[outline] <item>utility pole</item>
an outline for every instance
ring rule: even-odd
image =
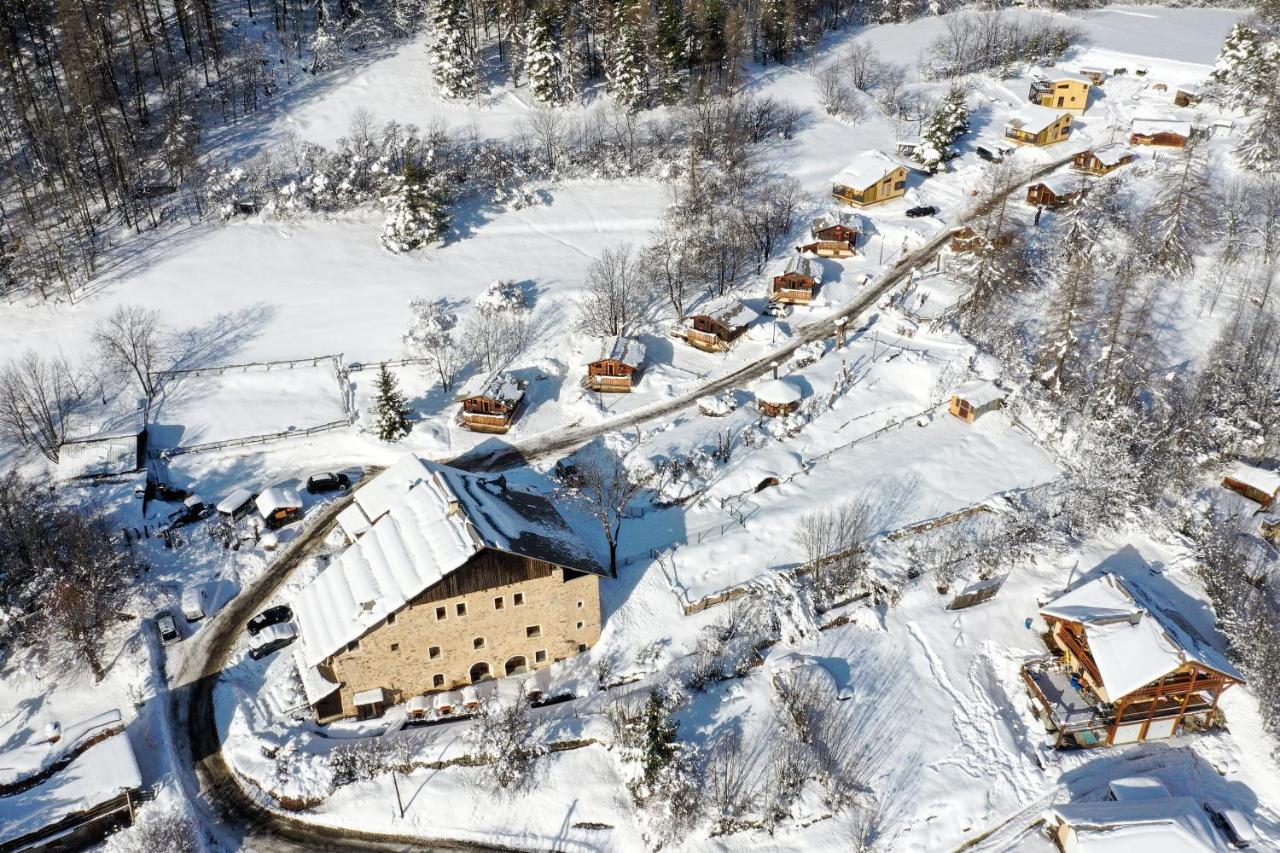
[[[400,817],[403,820],[405,812],[399,789],[395,771],[394,770],[390,772],[395,791]]]

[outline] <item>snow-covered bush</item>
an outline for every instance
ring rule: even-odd
[[[105,853],[191,853],[202,848],[198,841],[198,827],[179,803],[157,801],[137,808],[133,825],[129,829],[110,835],[104,846]]]
[[[411,317],[408,329],[403,339],[405,344],[420,357],[426,359],[429,367],[436,375],[444,391],[450,391],[459,374],[465,368],[468,358],[463,348],[453,334],[458,321],[446,300],[414,299],[410,304]]]
[[[387,211],[381,238],[383,245],[392,252],[398,253],[407,252],[440,240],[448,226],[447,203],[436,182],[427,180],[415,169],[407,169],[404,177],[394,191],[384,199]]]
[[[627,788],[634,802],[647,812],[652,833],[661,841],[675,841],[694,829],[703,812],[704,799],[698,771],[698,751],[695,744],[679,740],[679,723],[673,716],[677,701],[673,694],[654,687],[639,708],[616,702],[607,712]]]
[[[532,781],[535,759],[546,751],[537,743],[534,724],[529,712],[529,702],[522,692],[507,700],[492,699],[484,704],[474,718],[471,726],[463,736],[472,755],[483,761],[482,776],[485,782],[502,790],[520,789]]]

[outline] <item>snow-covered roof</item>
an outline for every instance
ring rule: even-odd
[[[369,689],[356,692],[353,697],[353,704],[358,705],[368,705],[385,702],[386,697],[384,688],[379,687]]]
[[[298,508],[302,507],[302,501],[296,486],[289,484],[278,484],[266,488],[255,500],[255,504],[259,512],[265,517],[281,509]]]
[[[1121,143],[1114,143],[1090,150],[1091,155],[1104,165],[1111,166],[1119,164],[1124,158],[1136,155],[1133,149]]]
[[[863,233],[867,230],[866,225],[862,217],[853,211],[827,210],[820,214],[811,221],[811,235],[815,235],[819,232],[839,225]]]
[[[797,252],[789,256],[783,274],[797,273],[802,276],[812,279],[815,284],[820,284],[822,280],[823,268],[821,261],[815,254],[804,252]]]
[[[802,397],[802,392],[795,384],[784,379],[770,379],[758,383],[754,389],[755,398],[760,401],[775,405],[789,405],[800,401]]]
[[[879,150],[868,150],[860,153],[846,166],[831,179],[834,184],[846,186],[861,190],[872,186],[899,168],[905,168],[905,165]]]
[[[430,472],[418,457],[412,454],[406,454],[396,462],[382,471],[354,492],[354,502],[363,512],[368,523],[376,522],[393,506],[401,502],[410,489],[430,478]],[[351,531],[344,525],[343,529],[351,536]],[[352,518],[353,525],[357,519]]]
[[[122,724],[122,716],[119,710],[113,709],[88,719],[65,727],[58,727],[59,735],[57,742],[42,738],[0,753],[0,787],[12,785],[34,776],[63,759],[82,743]]]
[[[1148,776],[1138,776],[1136,777],[1126,777],[1112,780],[1109,784],[1109,788],[1112,799],[1119,801],[1134,801],[1169,798],[1170,794],[1163,784],[1158,779]]]
[[[1082,73],[1053,71],[1042,74],[1036,76],[1037,79],[1042,79],[1051,81],[1055,83],[1069,81],[1084,83],[1088,85],[1092,85],[1092,79],[1088,76]]]
[[[1114,700],[1156,680],[1191,661],[1239,680],[1244,679],[1221,653],[1202,642],[1171,621],[1162,620],[1159,614],[1139,601],[1131,590],[1116,576],[1108,573],[1082,584],[1041,608],[1040,614],[1078,623],[1084,626],[1090,650],[1109,696]]]
[[[637,339],[623,336],[613,336],[602,340],[600,357],[596,361],[613,360],[632,367],[636,367],[643,363],[646,351],[644,344]]]
[[[1029,186],[1044,185],[1057,197],[1084,190],[1086,185],[1081,176],[1067,172],[1048,174]]]
[[[59,448],[57,471],[57,479],[64,480],[129,473],[139,469],[139,440],[145,429],[145,416],[140,412],[133,415],[122,425],[90,434],[66,439]]]
[[[1269,494],[1275,494],[1280,488],[1280,471],[1276,471],[1262,468],[1239,461],[1235,461],[1229,466],[1224,476],[1257,488]]]
[[[369,529],[372,524],[359,504],[352,503],[338,514],[337,521],[338,525],[349,540],[353,541]]]
[[[1003,399],[1008,395],[993,381],[985,379],[975,379],[964,383],[955,389],[954,396],[978,406],[984,405],[994,400]]]
[[[689,317],[700,316],[707,316],[728,327],[735,328],[745,326],[757,319],[760,315],[739,299],[731,294],[726,294],[701,304],[688,315]]]
[[[121,732],[110,736],[88,748],[40,783],[26,790],[0,798],[0,847],[19,839],[107,803],[126,791],[137,791],[141,786],[141,775],[127,734]]]
[[[455,570],[487,547],[597,574],[606,573],[546,498],[507,488],[504,478],[487,478],[416,459],[426,475],[389,503],[386,513],[297,595],[292,607],[301,630],[304,662],[313,667]],[[397,468],[394,480],[404,482],[403,473],[414,466],[397,463],[360,491],[371,487],[383,476]]]
[[[1132,133],[1143,135],[1153,135],[1165,133],[1172,133],[1184,137],[1190,137],[1192,130],[1192,126],[1190,122],[1180,119],[1152,117],[1154,118],[1136,118],[1131,121],[1130,128]]]
[[[1139,850],[1158,850],[1162,853],[1213,853],[1223,850],[1215,830],[1202,808],[1192,798],[1177,797],[1136,801],[1081,802],[1054,806],[1052,811],[1058,820],[1074,828],[1077,853],[1132,853]]]
[[[1064,115],[1070,115],[1066,111],[1048,108],[1032,104],[1022,106],[1010,116],[1006,126],[1032,134],[1038,134],[1045,130]]]
[[[1181,84],[1176,86],[1176,90],[1192,96],[1199,96],[1201,89],[1199,84],[1191,83],[1186,84]]]
[[[299,675],[308,704],[314,706],[339,689],[340,685],[328,679],[316,667],[308,666],[300,648],[295,646],[292,652],[293,659]]]
[[[513,406],[519,402],[524,393],[524,387],[513,374],[505,371],[498,371],[482,379],[472,383],[462,393],[462,398],[468,398],[481,397],[497,401],[507,406]]]
[[[255,497],[250,490],[243,488],[237,488],[217,503],[216,509],[219,513],[230,514]]]

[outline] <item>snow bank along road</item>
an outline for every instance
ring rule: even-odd
[[[974,219],[976,211],[941,232],[913,252],[905,256],[884,272],[871,288],[838,308],[832,317],[802,327],[793,340],[762,357],[718,378],[712,379],[677,397],[598,423],[539,435],[518,443],[496,447],[482,445],[442,462],[465,469],[500,470],[513,467],[555,453],[569,451],[601,435],[619,431],[675,412],[691,406],[701,397],[726,391],[765,374],[776,362],[781,363],[803,345],[835,335],[835,318],[843,317],[850,332],[855,328],[853,321],[914,269],[933,258],[951,236],[952,230]],[[1074,153],[1039,168],[1017,183],[1004,197],[1020,192],[1027,182],[1043,176],[1072,161]]]
[[[316,517],[259,579],[233,599],[189,642],[197,645],[186,657],[172,689],[171,710],[175,740],[188,743],[199,787],[212,803],[203,803],[183,768],[176,768],[178,778],[185,781],[193,807],[207,810],[207,825],[218,827],[220,835],[235,835],[240,848],[258,851],[349,850],[499,850],[512,848],[486,847],[440,839],[363,832],[324,826],[277,813],[246,791],[222,756],[212,691],[244,624],[262,607],[296,567],[334,527],[337,514],[353,499],[350,492]],[[805,326],[793,341],[717,379],[709,380],[680,397],[589,426],[561,431],[495,449],[474,449],[446,462],[470,469],[505,469],[539,457],[572,449],[598,436],[630,427],[686,408],[703,396],[721,392],[760,376],[805,344],[834,335],[834,318]],[[844,305],[834,314],[851,322],[916,267],[935,256],[955,228],[974,218],[972,213],[893,265],[869,290]],[[1070,162],[1074,153],[1035,170],[1026,180],[1034,180]],[[1020,191],[1025,182],[1019,182],[1009,194]]]

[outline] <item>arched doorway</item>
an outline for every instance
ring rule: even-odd
[[[505,665],[505,674],[508,676],[528,672],[527,659],[523,656],[514,656],[507,661]]]
[[[472,666],[469,671],[469,677],[472,684],[487,680],[492,679],[493,677],[490,666],[487,662],[481,662]]]

